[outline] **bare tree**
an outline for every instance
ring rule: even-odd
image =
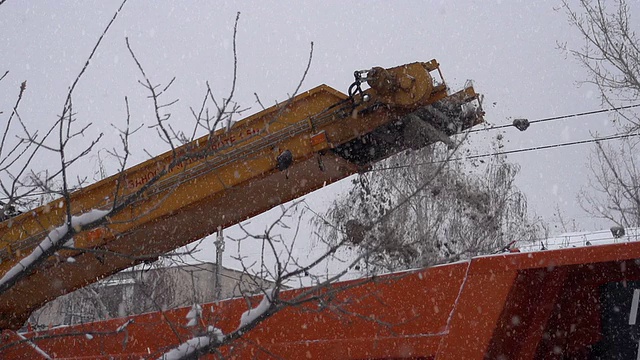
[[[612,223],[624,227],[640,227],[640,170],[638,162],[639,140],[627,139],[616,146],[598,143],[596,149],[590,158],[590,168],[593,176],[589,181],[589,191],[583,190],[580,194],[580,202],[583,208],[592,215],[608,220]]]
[[[228,97],[216,102],[208,83],[200,110],[192,110],[194,117],[194,127],[191,135],[173,129],[170,122],[171,116],[170,108],[178,100],[163,100],[174,79],[163,85],[153,84],[135,53],[127,38],[126,45],[142,77],[141,84],[148,92],[153,105],[155,122],[151,127],[168,146],[172,155],[168,164],[156,172],[133,191],[126,191],[120,180],[109,203],[80,215],[71,193],[87,184],[86,177],[79,177],[74,181],[71,168],[78,167],[90,155],[96,152],[97,146],[103,135],[99,134],[84,145],[78,145],[92,124],[82,124],[73,107],[73,95],[99,46],[127,2],[124,0],[99,38],[80,71],[70,87],[60,115],[55,123],[41,136],[38,131],[31,132],[23,121],[18,108],[26,87],[26,82],[22,83],[15,104],[9,114],[0,145],[0,186],[3,192],[4,220],[30,209],[44,199],[60,199],[58,207],[63,208],[65,213],[64,224],[53,230],[42,227],[48,234],[32,253],[7,272],[0,280],[0,294],[5,292],[31,273],[47,259],[63,249],[84,252],[90,250],[76,248],[71,240],[78,234],[111,224],[111,219],[146,196],[155,184],[166,175],[182,167],[185,163],[207,158],[217,151],[224,150],[227,146],[177,152],[178,145],[195,139],[198,131],[212,133],[223,124],[228,127],[233,120],[233,116],[243,112],[234,101],[237,60],[235,44],[239,13],[236,19],[233,36],[234,78]],[[106,148],[107,152],[120,163],[118,173],[124,174],[131,153],[130,139],[141,127],[134,128],[130,126],[129,100],[125,97],[126,117],[124,126],[114,126],[120,133],[121,146]],[[59,158],[58,168],[52,170],[42,171],[32,168],[33,159],[39,156],[47,156],[47,152]],[[214,136],[209,136],[211,142],[217,141]],[[208,110],[212,104],[216,111]],[[141,260],[132,257],[134,263]],[[147,254],[151,257],[161,254]],[[16,143],[10,145],[12,138]]]
[[[588,72],[591,78],[587,82],[595,84],[600,92],[602,101],[612,107],[617,107],[627,104],[636,102],[640,95],[640,51],[638,38],[631,21],[629,7],[625,0],[608,1],[598,0],[579,0],[578,5],[574,7],[569,1],[563,0],[563,6],[568,16],[570,24],[579,31],[586,43],[580,48],[572,49],[565,44],[561,47],[579,61]],[[639,129],[640,123],[637,113],[629,112],[617,112],[627,122],[622,124],[630,131]]]
[[[486,169],[479,175],[468,174],[462,162],[452,160],[445,148],[431,147],[403,155],[404,159],[393,158],[354,180],[354,186],[347,195],[336,201],[324,217],[319,217],[313,220],[322,238],[331,243],[347,237],[356,250],[369,254],[358,267],[374,272],[426,266],[499,251],[513,241],[535,240],[540,229],[537,222],[529,219],[524,195],[515,187],[514,182],[518,167],[505,161],[504,157],[492,157],[488,163],[475,163],[476,168],[481,165]],[[326,220],[336,225],[326,227]],[[393,205],[403,203],[398,207]]]
[[[581,192],[579,199],[583,208],[592,215],[603,218],[623,227],[640,226],[640,179],[638,171],[638,141],[637,137],[640,126],[639,116],[631,109],[624,109],[627,104],[637,102],[640,94],[640,42],[631,19],[630,7],[625,0],[607,2],[600,0],[580,0],[577,6],[573,6],[569,1],[563,1],[563,6],[568,16],[570,24],[579,31],[585,40],[585,46],[575,49],[562,46],[566,50],[586,68],[591,78],[588,82],[595,84],[599,90],[603,102],[614,108],[618,108],[616,121],[619,129],[627,133],[618,144],[606,145],[598,141],[589,164],[593,175],[588,189]]]
[[[347,261],[342,268],[335,273],[327,274],[322,272],[322,267],[327,261],[336,256],[338,251],[344,247],[346,240],[334,245],[315,258],[301,259],[295,254],[305,206],[303,202],[298,201],[283,207],[277,219],[265,227],[264,232],[256,233],[241,225],[244,235],[238,238],[232,239],[237,245],[236,259],[242,264],[243,272],[252,275],[246,279],[262,297],[258,303],[252,293],[244,291],[243,296],[247,302],[247,310],[238,321],[238,327],[233,331],[225,333],[214,326],[224,314],[200,314],[196,304],[185,320],[186,325],[194,327],[194,336],[161,356],[159,359],[194,359],[201,355],[211,353],[221,356],[221,349],[227,348],[265,320],[285,308],[301,306],[308,303],[317,303],[320,308],[328,307],[339,310],[344,304],[336,299],[336,294],[344,290],[377,281],[373,278],[365,278],[342,285],[335,285],[354,265],[361,261],[365,253]],[[255,249],[257,243],[262,245],[260,260],[249,261],[244,253],[246,247]],[[292,296],[283,292],[289,285],[303,282],[310,286]],[[266,287],[263,279],[271,280]]]

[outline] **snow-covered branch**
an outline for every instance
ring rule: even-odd
[[[63,225],[51,230],[47,235],[34,249],[30,254],[23,258],[15,265],[8,270],[0,279],[0,293],[4,292],[25,276],[37,266],[63,246],[72,246],[73,236],[88,225],[104,221],[109,212],[102,210],[93,210],[79,216],[72,216],[70,220]]]

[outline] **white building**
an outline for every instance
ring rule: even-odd
[[[216,300],[215,263],[199,263],[201,264],[174,266],[140,265],[113,275],[101,281],[58,298],[48,303],[33,313],[28,321],[34,328],[76,324],[101,320],[204,303]],[[273,285],[272,283],[239,271],[222,267],[220,274],[221,299],[257,294]]]

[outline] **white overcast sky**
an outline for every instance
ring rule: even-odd
[[[176,127],[191,130],[190,106],[197,107],[202,100],[206,81],[210,82],[219,96],[224,96],[230,87],[232,66],[231,37],[236,12],[241,11],[237,40],[239,63],[236,99],[241,105],[253,108],[247,114],[258,111],[254,91],[266,105],[283,99],[294,90],[306,65],[311,40],[315,43],[313,61],[303,91],[324,83],[344,92],[352,81],[353,71],[378,66],[389,67],[416,61],[439,60],[445,79],[454,90],[460,89],[468,78],[473,80],[477,91],[485,95],[486,120],[492,124],[503,124],[520,117],[534,119],[598,109],[602,106],[593,86],[576,84],[588,77],[575,61],[557,49],[559,42],[578,47],[583,43],[576,32],[570,27],[558,1],[353,1],[293,2],[271,1],[152,1],[130,0],[107,35],[76,93],[74,107],[82,121],[93,123],[93,134],[104,131],[107,136],[101,147],[112,147],[116,138],[111,123],[122,124],[125,118],[124,97],[128,96],[131,103],[133,124],[151,124],[150,102],[137,82],[140,76],[125,47],[126,36],[154,83],[167,83],[174,75],[177,80],[167,96],[181,99],[172,109]],[[27,79],[28,86],[21,108],[23,118],[35,128],[51,123],[62,108],[67,89],[83,65],[93,45],[121,1],[29,1],[7,0],[0,8],[0,73],[9,70],[9,75],[0,85],[0,108],[6,111],[14,101],[20,83]],[[522,167],[517,184],[527,196],[532,210],[551,222],[556,203],[567,218],[575,219],[581,231],[609,227],[607,223],[591,220],[578,206],[576,197],[590,175],[586,167],[591,146],[576,146],[554,150],[536,151],[507,157]],[[598,115],[534,126],[525,132],[509,129],[504,132],[507,150],[591,138],[591,133],[608,134],[617,132],[607,115]],[[143,148],[155,155],[168,149],[154,137],[147,135],[136,139],[134,153],[136,162],[146,158]],[[490,138],[498,134],[494,131],[474,133],[470,142],[479,154],[487,152]],[[324,194],[307,196],[308,203],[319,204],[335,192],[330,190]],[[41,158],[39,166],[45,167],[51,159]]]

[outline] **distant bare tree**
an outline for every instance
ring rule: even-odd
[[[487,167],[481,175],[469,175],[460,161],[451,161],[447,151],[440,147],[433,146],[399,156],[383,163],[369,173],[359,176],[349,193],[335,202],[325,216],[313,220],[321,237],[330,244],[347,238],[357,251],[369,254],[358,267],[374,272],[426,266],[499,251],[511,242],[533,240],[539,235],[538,223],[529,219],[524,195],[515,187],[514,182],[518,167],[505,161],[503,157],[491,158],[487,164],[476,163]],[[336,225],[326,227],[326,221]],[[400,202],[403,206],[395,207]]]
[[[592,215],[608,220],[612,223],[624,227],[640,227],[640,166],[639,162],[640,142],[636,139],[628,139],[615,146],[599,143],[591,157],[590,166],[593,175],[589,182],[589,191],[583,190],[580,194],[580,202],[583,208]]]
[[[570,24],[581,33],[586,43],[582,47],[574,49],[562,44],[562,48],[580,62],[587,70],[591,78],[587,82],[595,84],[599,89],[603,102],[612,107],[618,107],[625,104],[636,103],[640,95],[640,55],[639,40],[631,20],[629,7],[626,0],[605,1],[601,0],[579,0],[578,5],[574,7],[570,1],[563,0],[563,6],[568,16]],[[630,112],[619,112],[620,116],[628,122],[623,124],[629,131],[638,129],[640,122],[637,114]]]
[[[585,45],[577,49],[572,49],[564,45],[563,49],[567,51],[586,68],[591,78],[588,82],[595,84],[600,92],[602,101],[609,106],[617,108],[636,103],[640,97],[640,42],[631,19],[630,7],[625,0],[608,1],[598,0],[580,0],[575,7],[572,2],[563,0],[563,6],[568,16],[570,24],[579,31],[585,41]],[[619,129],[628,134],[617,144],[605,144],[598,142],[591,158],[590,165],[593,175],[588,189],[583,190],[580,194],[579,200],[583,208],[592,215],[606,219],[619,226],[640,226],[640,175],[638,165],[640,160],[638,134],[640,130],[640,119],[633,109],[618,110],[616,121]]]

